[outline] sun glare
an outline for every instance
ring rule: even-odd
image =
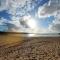
[[[26,21],[26,24],[32,29],[36,28],[37,24],[36,25],[36,20],[30,16],[24,16],[24,21]]]

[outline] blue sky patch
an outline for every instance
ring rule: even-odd
[[[5,10],[0,12],[0,17],[2,17],[8,20],[10,20],[11,19],[11,15],[6,12],[8,11]]]

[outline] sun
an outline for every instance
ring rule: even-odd
[[[33,18],[29,15],[30,16],[24,16],[23,18],[25,22],[26,20],[26,24],[32,29],[35,29],[37,26],[35,19]]]

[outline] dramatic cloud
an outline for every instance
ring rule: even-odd
[[[13,30],[11,29],[17,29],[18,22],[16,21],[10,21],[4,18],[0,18],[0,31],[8,31],[12,32]]]
[[[33,18],[29,15],[27,16],[25,16],[21,18],[17,17],[14,17],[13,15],[12,21],[9,22],[15,26],[15,27],[12,28],[12,31],[19,32],[33,32],[37,29],[34,28],[37,28],[37,25],[34,19],[35,18]]]
[[[60,0],[51,0],[47,3],[44,3],[43,0],[42,0],[38,0],[38,4],[37,2],[36,4],[37,0],[36,1],[34,0],[0,0],[1,5],[0,6],[0,12],[4,10],[6,10],[8,14],[12,15],[11,16],[11,20],[9,20],[2,18],[0,20],[0,26],[1,30],[0,28],[1,31],[5,29],[2,28],[4,28],[4,24],[5,26],[7,30],[8,31],[19,32],[23,32],[38,33],[38,32],[41,33],[56,32],[60,32],[60,17],[59,19],[60,15],[58,15],[58,12],[60,14],[59,11],[60,13]],[[39,25],[41,23],[38,24],[37,22],[40,18],[41,22],[43,18],[46,22],[45,18],[47,17],[51,17],[49,16],[54,16],[55,18],[55,19],[50,25],[48,22],[49,27],[45,28]],[[41,1],[43,2],[41,3],[40,1]],[[46,1],[48,0],[44,0]]]
[[[44,6],[39,8],[38,11],[38,16],[41,17],[47,17],[48,16],[55,15],[57,12],[58,11],[60,10],[60,0],[50,0],[49,3],[44,4]]]
[[[38,25],[37,20],[33,17],[29,15],[27,15],[21,18],[15,17],[12,18],[13,21],[8,22],[14,25],[14,27],[10,29],[10,31],[17,32],[22,32],[35,33],[48,33],[49,32],[47,28],[46,29]]]
[[[53,21],[50,25],[49,23],[49,26],[47,30],[48,32],[55,33],[59,33],[60,31],[60,0],[50,0],[49,3],[47,3],[42,6],[38,9],[38,17],[40,18],[44,18],[45,20],[45,17],[54,16],[55,17],[55,21],[54,19]]]
[[[30,13],[31,13],[31,10],[34,9],[34,5],[33,7],[32,2],[31,0],[10,0],[9,3],[8,13],[9,13],[15,16],[20,16],[21,17]]]
[[[1,5],[0,6],[0,11],[7,10],[7,13],[11,14],[11,20],[5,21],[7,20],[1,19],[3,20],[0,20],[1,21],[3,22],[0,22],[0,24],[5,24],[6,23],[7,24],[9,29],[11,29],[8,31],[15,31],[13,30],[18,31],[26,31],[24,29],[26,28],[22,27],[24,26],[20,24],[21,17],[22,17],[27,14],[29,14],[29,13],[31,10],[32,9],[35,7],[31,6],[31,2],[32,4],[31,0],[0,0]],[[28,9],[27,10],[27,8],[28,8]]]

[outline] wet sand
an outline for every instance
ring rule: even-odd
[[[0,60],[60,60],[60,37],[37,37],[35,38],[36,37],[30,38],[32,37],[26,38],[28,37],[23,37],[22,35],[18,34],[2,34],[4,35],[0,35]]]

